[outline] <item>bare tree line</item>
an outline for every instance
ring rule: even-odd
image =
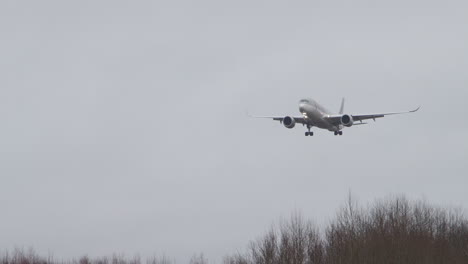
[[[439,208],[422,201],[410,202],[404,197],[391,198],[378,201],[364,208],[359,206],[350,196],[347,202],[325,228],[320,229],[311,221],[306,219],[299,213],[292,214],[290,219],[282,221],[279,225],[273,226],[262,236],[248,245],[246,252],[227,256],[223,259],[223,264],[363,264],[420,264],[468,264],[468,220],[460,210]],[[41,257],[32,250],[28,251],[18,249],[0,254],[0,264],[176,264],[175,260],[165,256],[149,258],[144,261],[138,256],[129,259],[119,255],[92,259],[86,256],[76,260],[64,261],[55,260],[53,256]],[[203,254],[193,255],[189,264],[211,264]]]
[[[0,264],[174,264],[176,263],[175,259],[170,258],[164,255],[162,256],[154,256],[143,261],[139,255],[128,258],[122,255],[114,255],[110,257],[91,258],[87,256],[83,256],[79,259],[65,260],[57,260],[51,254],[47,257],[41,257],[32,249],[25,250],[17,248],[11,252],[5,251],[0,258]],[[193,255],[188,264],[208,264],[209,262],[203,253]]]
[[[0,264],[176,264],[175,260],[163,255],[164,256],[154,256],[143,261],[141,259],[139,255],[132,257],[128,258],[122,255],[115,254],[110,257],[91,258],[87,256],[83,256],[78,259],[66,260],[61,260],[55,259],[51,254],[47,257],[43,257],[38,255],[33,249],[23,250],[25,249],[15,248],[11,253],[6,251],[1,255],[0,260]],[[190,263],[193,264],[199,264],[197,263]]]
[[[321,233],[311,221],[307,221],[299,214],[293,214],[288,222],[282,224],[277,228],[273,228],[257,240],[251,243],[247,253],[225,257],[224,264],[359,264],[403,264],[407,263],[416,264],[422,263],[427,264],[464,264],[468,263],[468,221],[459,210],[438,208],[423,202],[409,202],[405,197],[400,197],[379,201],[364,209],[358,206],[356,202],[350,197],[344,207],[339,210],[336,216]]]

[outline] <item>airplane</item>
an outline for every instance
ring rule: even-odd
[[[334,133],[335,136],[339,135],[343,135],[343,129],[346,127],[350,127],[354,125],[361,125],[368,124],[361,122],[364,120],[380,118],[389,115],[393,115],[411,113],[418,111],[420,107],[410,111],[372,114],[344,114],[344,106],[345,100],[343,97],[340,109],[338,114],[333,114],[314,100],[312,99],[303,99],[299,101],[299,110],[302,115],[298,117],[286,116],[250,116],[256,118],[265,118],[272,119],[276,121],[280,121],[286,128],[290,129],[294,128],[297,123],[307,127],[308,131],[305,132],[305,136],[312,136],[315,134],[311,131],[311,127],[315,127],[328,130]]]

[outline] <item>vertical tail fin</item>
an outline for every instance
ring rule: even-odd
[[[341,106],[340,109],[339,114],[343,114],[344,110],[345,98],[342,98]]]

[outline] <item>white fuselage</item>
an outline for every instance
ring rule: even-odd
[[[325,117],[330,116],[332,113],[312,99],[302,99],[299,103],[299,110],[302,114],[309,125],[324,129],[331,131],[340,131],[343,127],[343,125],[335,125],[326,120]]]

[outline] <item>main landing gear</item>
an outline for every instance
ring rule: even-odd
[[[340,135],[340,136],[344,133],[341,131],[335,131],[334,133],[335,137],[336,135]]]
[[[311,127],[311,126],[308,125],[307,128],[308,128],[308,132],[305,132],[305,136],[313,136],[314,134],[314,133],[310,131]]]

